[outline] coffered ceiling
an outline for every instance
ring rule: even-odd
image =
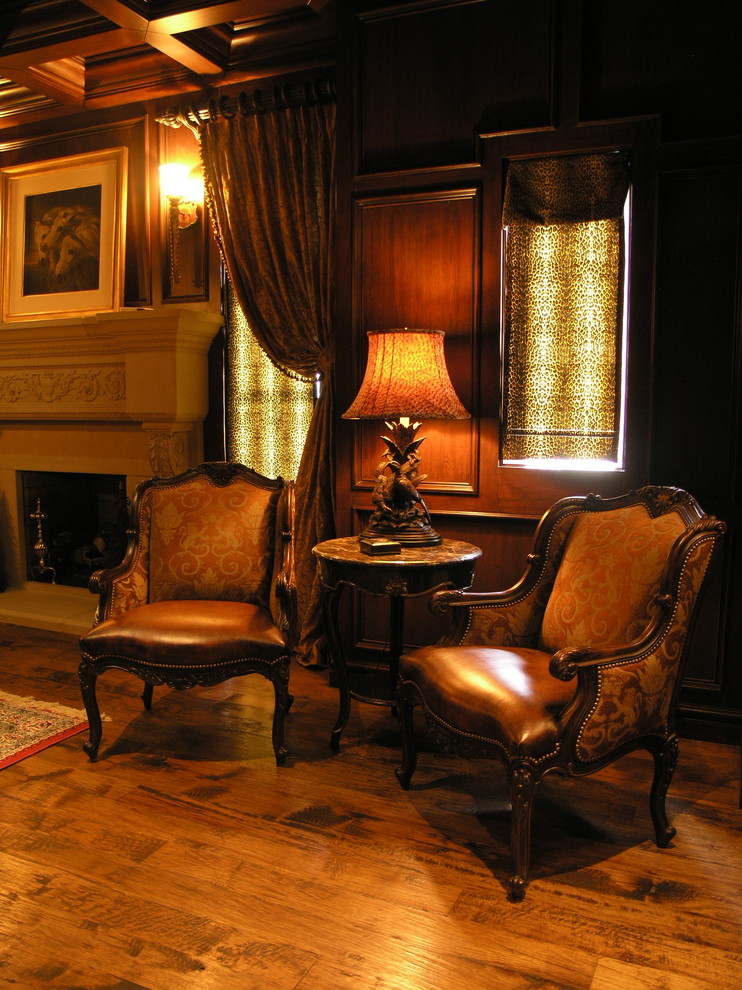
[[[101,0],[0,0],[0,128],[57,113],[108,107],[308,69],[332,64],[334,47],[335,15],[334,0]]]

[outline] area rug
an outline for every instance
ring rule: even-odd
[[[84,711],[73,709],[51,702],[43,702],[30,698],[19,697],[0,691],[0,769],[14,764],[86,729],[88,725]]]

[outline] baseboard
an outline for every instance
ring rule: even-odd
[[[676,715],[676,727],[679,737],[733,745],[739,745],[742,739],[742,721],[739,716],[734,713],[725,713],[717,715],[716,713],[699,713],[683,711]]]

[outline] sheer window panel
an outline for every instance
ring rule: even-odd
[[[503,464],[612,470],[622,467],[625,327],[625,207],[628,201],[628,163],[625,156],[614,153],[515,162],[508,174],[504,214],[505,240],[505,367],[502,451]]]
[[[253,334],[242,310],[235,298],[232,287],[227,285],[227,352],[226,407],[227,449],[229,459],[242,463],[267,477],[282,477],[287,480],[296,478],[314,405],[314,381],[287,374],[271,362]]]

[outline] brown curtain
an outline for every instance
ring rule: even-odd
[[[334,338],[331,320],[335,202],[335,105],[319,103],[260,112],[217,113],[198,127],[210,210],[221,253],[238,300],[256,337],[274,363],[288,373],[322,377],[322,391],[314,410],[296,482],[297,506],[296,559],[301,628],[298,657],[306,666],[326,663],[318,580],[312,546],[334,536],[334,480],[333,457],[334,394],[333,379]]]

